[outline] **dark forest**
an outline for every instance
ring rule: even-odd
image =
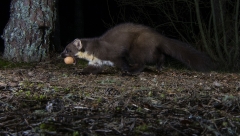
[[[240,0],[126,0],[1,0],[0,5],[0,110],[0,135],[22,136],[57,135],[74,136],[109,135],[124,135],[155,136],[159,135],[200,136],[204,135],[213,136],[240,136],[240,25]]]

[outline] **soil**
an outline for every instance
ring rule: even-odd
[[[240,135],[240,73],[225,73],[215,72],[203,73],[190,70],[182,70],[171,68],[165,68],[160,72],[156,72],[151,67],[138,75],[130,76],[124,76],[119,70],[112,68],[107,68],[102,74],[96,75],[83,75],[79,74],[84,66],[80,64],[75,66],[71,65],[65,65],[62,59],[58,58],[47,62],[12,68],[2,67],[0,70],[0,135],[37,135],[72,135],[76,136],[81,135],[142,135],[146,136],[163,135],[234,135]]]

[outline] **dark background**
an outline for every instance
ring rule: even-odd
[[[60,34],[60,40],[59,44],[64,47],[66,44],[70,42],[76,38],[89,37],[95,37],[99,36],[105,32],[108,28],[108,24],[112,24],[111,19],[109,15],[109,9],[112,15],[113,13],[114,15],[114,11],[118,10],[118,7],[114,0],[83,0],[82,5],[77,9],[73,8],[75,7],[75,0],[59,0],[58,10],[59,24],[59,30],[56,31],[56,33]],[[10,4],[11,0],[0,1],[0,35],[4,34],[3,33],[4,28],[8,21],[10,13]],[[83,10],[82,13],[84,14],[81,19],[82,19],[83,27],[81,28],[82,32],[77,33],[75,28],[76,26],[74,18],[76,11],[77,13],[79,12],[74,10]],[[2,38],[0,38],[0,52],[1,54],[4,50],[4,42]]]
[[[3,31],[3,30],[8,21],[10,13],[9,14],[10,4],[10,0],[3,0],[5,1],[1,1],[0,4],[0,21],[1,19],[0,24],[0,34],[2,37]],[[0,38],[0,53],[3,52],[4,46],[4,42],[2,38]]]
[[[151,24],[146,18],[144,21],[143,13],[139,12],[134,6],[124,6],[125,11],[125,19],[123,20],[119,14],[122,7],[117,4],[115,0],[56,0],[58,3],[57,11],[58,15],[58,19],[56,25],[56,31],[53,37],[53,42],[57,48],[56,51],[58,52],[62,51],[65,46],[76,38],[97,37],[101,35],[111,27],[117,24],[124,22],[135,22],[143,24],[149,26],[154,27],[160,25],[162,26],[155,29],[168,37],[176,39],[183,40],[172,26],[169,26],[172,24],[167,24],[167,17],[154,8],[150,7],[144,6],[142,10],[151,14],[151,20],[156,24]],[[0,35],[2,35],[4,28],[7,23],[9,18],[10,0],[0,1],[0,19],[1,17],[0,26]],[[178,3],[177,8],[183,13],[179,16],[183,21],[189,21],[185,18],[189,16],[189,10],[184,10],[186,6]],[[186,31],[182,26],[182,22],[175,24],[178,29],[183,31],[183,36]],[[4,50],[4,43],[2,38],[0,38],[0,55]],[[192,29],[193,33],[199,33],[197,25],[195,26],[196,30]],[[133,20],[131,16],[135,16],[140,18],[140,20]],[[191,41],[191,38],[186,40]],[[204,14],[207,16],[209,14]],[[165,24],[165,26],[161,25]]]

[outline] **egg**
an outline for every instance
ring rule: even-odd
[[[74,63],[74,59],[71,57],[68,57],[64,58],[65,65],[66,64],[73,64]]]

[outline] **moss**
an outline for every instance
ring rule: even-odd
[[[13,68],[18,68],[27,67],[31,67],[35,65],[35,63],[22,63],[24,62],[19,63],[7,61],[3,59],[0,59],[0,69]]]
[[[10,62],[6,61],[2,59],[0,59],[0,68],[2,68],[6,66],[10,65]]]
[[[144,132],[148,130],[148,126],[145,124],[141,125],[136,127],[136,131],[143,131]]]
[[[79,132],[78,131],[74,131],[76,132],[73,132],[73,136],[80,136]]]
[[[43,123],[40,125],[40,129],[42,129],[50,131],[56,131],[57,128],[56,127],[54,124],[47,123]]]

